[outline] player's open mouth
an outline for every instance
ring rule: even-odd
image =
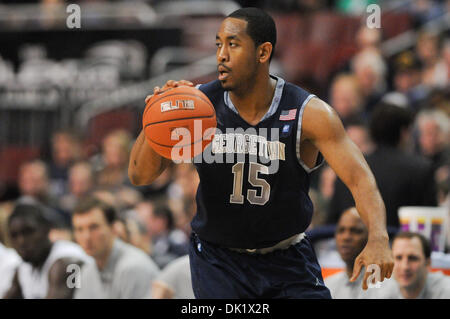
[[[229,73],[226,71],[219,71],[219,75],[218,79],[222,81],[223,80],[224,80],[228,77]]]

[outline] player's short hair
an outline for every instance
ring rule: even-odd
[[[247,21],[247,34],[252,38],[254,42],[256,47],[263,43],[268,42],[272,43],[272,51],[269,60],[270,62],[274,55],[277,36],[276,26],[273,18],[264,11],[258,8],[248,7],[250,8],[242,8],[237,10],[233,12],[226,17],[230,18],[234,18],[241,19]]]
[[[418,238],[420,241],[422,246],[422,250],[424,255],[426,259],[429,259],[431,255],[431,249],[430,244],[427,238],[421,234],[420,233],[410,232],[400,232],[395,235],[393,242],[397,239],[409,239]]]
[[[77,204],[74,210],[73,215],[79,215],[84,214],[96,208],[100,209],[103,213],[106,220],[109,225],[112,225],[117,219],[117,215],[115,209],[111,206],[97,198],[93,196],[88,196],[88,197],[81,199]]]
[[[13,220],[18,219],[33,220],[41,227],[45,228],[49,230],[51,228],[52,224],[51,218],[48,211],[42,206],[38,204],[24,204],[20,203],[15,206],[11,214],[8,219],[8,226],[10,226]]]
[[[391,104],[383,103],[377,105],[372,115],[370,122],[370,134],[374,142],[379,145],[382,144],[396,147],[399,144],[402,130],[411,126],[414,119],[413,113],[408,109]]]

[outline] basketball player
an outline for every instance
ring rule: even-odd
[[[355,199],[357,208],[369,230],[367,245],[356,260],[352,280],[357,279],[363,266],[376,263],[380,268],[381,279],[392,276],[393,260],[385,227],[385,207],[368,166],[359,150],[347,136],[339,118],[330,106],[315,96],[269,73],[269,65],[276,42],[276,27],[271,17],[259,9],[243,8],[232,13],[223,21],[216,36],[218,80],[198,86],[209,98],[215,107],[218,129],[222,132],[232,129],[267,129],[267,134],[255,136],[233,133],[216,133],[214,140],[205,151],[232,154],[235,161],[195,163],[200,179],[197,195],[197,213],[192,222],[190,260],[193,289],[196,298],[330,298],[330,292],[324,285],[320,268],[311,244],[304,232],[310,223],[313,209],[308,193],[310,172],[317,168],[323,157],[350,189]],[[135,185],[149,184],[163,172],[169,161],[161,157],[149,146],[142,131],[132,150],[129,166],[129,177]],[[271,152],[269,165],[263,163],[263,156],[251,162],[247,153],[244,162],[239,162],[234,158],[253,148],[252,143],[258,146],[257,152],[267,156],[267,147],[275,145],[278,151]],[[191,84],[187,81],[168,81],[162,89]],[[271,171],[272,161],[278,161],[278,168]],[[363,281],[363,288],[367,290],[367,279]],[[154,95],[162,91],[156,86]],[[272,134],[273,127],[278,134]],[[365,279],[371,274],[365,273]]]
[[[69,241],[60,240],[53,243],[49,240],[50,222],[44,209],[37,205],[19,204],[14,209],[8,220],[9,231],[12,245],[24,261],[18,267],[9,290],[5,295],[5,299],[14,298],[37,299],[45,298],[54,299],[69,299],[73,297],[74,287],[67,283],[74,283],[69,276],[74,273],[73,266],[93,262],[83,251],[81,247]]]

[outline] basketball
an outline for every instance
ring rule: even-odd
[[[160,155],[166,158],[174,160],[187,160],[196,156],[203,152],[204,148],[211,142],[215,132],[216,124],[216,116],[214,107],[206,95],[198,89],[188,86],[180,86],[163,92],[152,97],[148,102],[143,114],[143,128],[146,139],[152,148]]]

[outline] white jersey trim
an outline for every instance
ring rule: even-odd
[[[318,168],[323,164],[323,160],[312,168],[310,168],[305,164],[301,158],[300,150],[301,132],[303,116],[304,108],[305,110],[307,103],[313,98],[317,96],[313,94],[310,94],[305,100],[301,106],[300,109],[298,121],[297,131],[296,152],[297,158],[300,164],[307,173],[310,173]]]
[[[277,82],[274,94],[271,105],[270,105],[269,109],[260,121],[261,122],[266,119],[273,115],[277,110],[280,103],[283,90],[285,82],[285,80],[280,77],[279,77],[272,75],[270,76],[278,81]],[[224,97],[225,105],[231,109],[234,112],[239,115],[238,111],[231,100],[228,90],[224,92]]]

